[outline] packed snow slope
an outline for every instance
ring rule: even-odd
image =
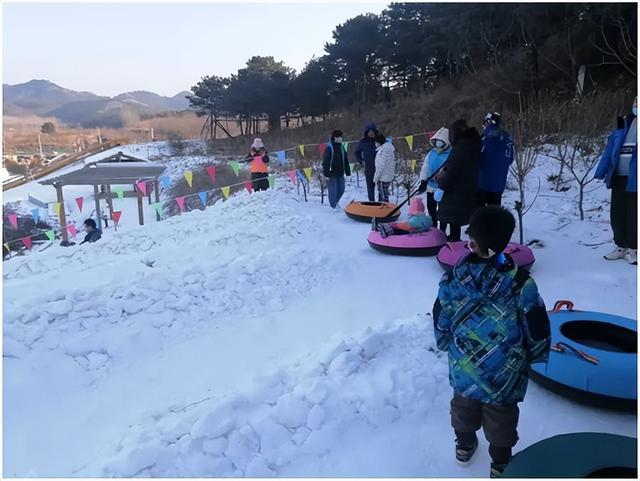
[[[486,441],[469,467],[456,466],[453,454],[453,434],[449,425],[449,388],[446,356],[436,351],[430,314],[442,272],[435,259],[386,256],[370,249],[366,241],[370,226],[349,220],[313,199],[305,204],[288,182],[279,178],[276,189],[251,195],[242,193],[202,211],[194,211],[140,228],[124,228],[94,244],[64,248],[55,246],[4,262],[4,476],[488,476]],[[587,193],[587,221],[577,221],[574,189],[563,193],[550,192],[545,176],[554,167],[543,157],[532,181],[532,199],[540,176],[543,191],[526,218],[526,238],[533,241],[536,260],[532,273],[549,307],[556,299],[571,299],[579,309],[603,311],[636,318],[636,269],[623,261],[605,262],[601,255],[611,248],[608,221],[608,192],[601,187]],[[550,435],[581,430],[636,435],[636,416],[597,410],[572,403],[531,383],[521,414],[519,450]],[[351,179],[343,203],[364,196]],[[515,192],[508,192],[504,204],[513,205]]]

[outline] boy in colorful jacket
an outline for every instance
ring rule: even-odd
[[[491,459],[490,477],[499,477],[511,457],[511,451],[518,439],[517,428],[519,413],[518,403],[523,401],[528,381],[529,364],[547,361],[550,345],[550,326],[544,303],[533,280],[526,271],[517,267],[509,256],[503,253],[514,231],[515,221],[510,212],[498,206],[486,206],[478,209],[471,218],[468,230],[470,253],[461,259],[450,274],[445,274],[441,280],[438,296],[433,309],[434,327],[438,350],[448,351],[450,383],[454,391],[451,407],[451,422],[456,438],[456,459],[463,464],[469,462],[478,446],[476,433],[482,426],[488,442]]]

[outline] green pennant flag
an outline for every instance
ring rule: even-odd
[[[350,163],[350,169],[352,173],[355,171],[355,163]]]
[[[54,230],[49,230],[45,233],[49,240],[49,241],[53,241],[55,238],[55,234]]]
[[[162,202],[157,202],[153,204],[153,205],[158,215],[162,216],[163,212],[163,209]]]
[[[122,188],[113,188],[112,190],[116,193],[119,199],[123,199],[124,197],[124,189]]]
[[[231,160],[230,165],[235,174],[238,175],[240,169],[240,165],[238,161],[232,161]]]
[[[347,141],[343,141],[342,144],[345,154],[346,153],[348,152],[348,146],[349,142]]]
[[[273,188],[275,181],[275,177],[273,175],[269,175],[268,177],[269,187],[272,188]]]

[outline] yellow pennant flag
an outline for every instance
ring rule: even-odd
[[[306,176],[311,182],[312,179],[312,167],[308,167],[303,169]]]
[[[187,170],[185,171],[184,172],[184,176],[186,180],[190,187],[192,186],[193,176],[193,175],[192,171]]]
[[[11,251],[10,250],[10,248],[8,243],[4,243],[4,246],[7,252]]]
[[[230,191],[230,187],[228,186],[224,187],[221,188],[221,189],[225,199],[227,199],[229,197]]]
[[[299,145],[299,149],[302,155],[304,156],[304,145]]]
[[[410,150],[414,149],[413,148],[413,139],[414,139],[413,135],[408,135],[410,136],[406,136],[405,139],[406,140]]]
[[[411,162],[411,168],[412,172],[415,172],[416,164],[417,163],[416,159],[412,159]]]
[[[57,216],[60,216],[61,208],[61,204],[57,202],[55,203],[54,204],[54,211]]]

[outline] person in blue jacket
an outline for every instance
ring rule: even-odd
[[[343,132],[340,130],[334,130],[324,152],[323,159],[323,174],[327,179],[328,196],[330,205],[335,211],[339,211],[339,202],[345,190],[345,175],[350,176],[351,172],[348,160],[347,153],[342,145],[343,137]]]
[[[375,124],[371,122],[365,125],[363,138],[359,142],[355,151],[356,158],[360,165],[364,164],[365,170],[365,175],[368,195],[368,199],[371,203],[375,201],[375,185],[374,181],[376,149],[375,139],[379,132]]]
[[[608,260],[625,259],[633,265],[637,265],[637,123],[637,97],[633,105],[631,114],[624,118],[618,118],[617,128],[609,135],[605,150],[600,160],[594,177],[605,181],[607,188],[611,189],[611,197],[610,220],[616,248],[604,257]]]
[[[500,113],[495,112],[486,113],[483,123],[484,130],[482,136],[482,158],[479,176],[477,198],[478,207],[489,205],[501,205],[502,195],[505,189],[509,168],[514,159],[514,148],[511,136],[502,126]]]
[[[433,221],[433,225],[437,227],[437,217],[438,203],[442,198],[443,193],[439,187],[435,177],[436,173],[442,169],[448,158],[451,151],[451,146],[449,136],[449,130],[443,126],[433,135],[429,141],[432,148],[427,154],[424,160],[419,177],[420,184],[418,189],[420,193],[427,191],[427,208],[429,215]],[[447,227],[440,227],[444,231]]]

